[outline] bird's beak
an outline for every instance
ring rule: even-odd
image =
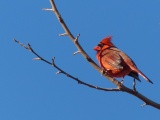
[[[97,46],[95,47],[94,48],[95,51],[100,51],[102,49],[98,46]]]

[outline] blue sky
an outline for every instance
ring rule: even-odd
[[[103,77],[90,65],[86,61],[80,54],[74,56],[72,55],[77,49],[68,37],[60,37],[57,35],[64,32],[56,18],[52,12],[42,11],[43,8],[50,8],[50,4],[48,0],[23,1],[19,0],[9,1],[1,0],[0,15],[1,16],[0,23],[0,38],[1,48],[0,52],[1,60],[0,64],[1,68],[0,85],[0,119],[5,120],[86,120],[127,119],[133,120],[138,119],[151,119],[158,120],[160,119],[159,110],[149,106],[140,107],[144,102],[128,94],[120,92],[107,92],[95,90],[79,84],[61,74],[56,75],[57,70],[41,61],[37,61],[31,60],[36,57],[30,52],[24,49],[17,44],[13,42],[13,37],[25,44],[30,43],[34,50],[50,62],[52,57],[56,57],[55,61],[57,65],[72,75],[91,84],[109,88],[114,88],[115,86]],[[81,34],[79,41],[88,54],[97,62],[93,48],[103,38],[108,35],[112,35],[114,44],[129,55],[135,62],[140,70],[154,82],[153,85],[147,82],[141,77],[142,83],[137,82],[137,90],[153,100],[160,103],[160,95],[159,97],[160,85],[159,75],[160,69],[160,56],[159,51],[160,39],[160,1],[158,0],[133,1],[121,0],[104,0],[100,1],[72,0],[62,1],[64,0],[55,0],[57,6],[68,26],[74,35]],[[128,77],[125,77],[125,85],[132,88],[132,78]]]

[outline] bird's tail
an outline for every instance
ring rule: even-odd
[[[134,70],[138,73],[140,74],[138,75],[140,75],[147,81],[153,84],[153,82],[146,76],[139,70],[137,69]]]
[[[128,74],[128,75],[132,77],[140,82],[141,82],[141,81],[138,76],[138,73],[137,72],[133,72],[133,71]]]

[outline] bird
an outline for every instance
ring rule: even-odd
[[[139,79],[139,75],[141,76],[147,81],[153,84],[153,82],[139,70],[133,60],[125,53],[116,47],[112,42],[112,36],[108,36],[106,37],[100,41],[100,43],[95,47],[94,48],[95,51],[97,51],[96,57],[103,71],[104,71],[110,76],[114,78],[122,78],[122,81],[124,81],[124,77],[127,75],[133,77],[135,83],[135,79],[139,81],[142,81]]]

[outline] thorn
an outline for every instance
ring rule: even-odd
[[[68,36],[67,33],[61,33],[63,34],[59,34],[59,36]]]
[[[41,9],[47,11],[53,11],[53,9],[45,8]]]
[[[147,105],[146,103],[145,103],[140,106],[143,107]]]
[[[55,73],[58,74],[62,73],[63,72],[59,71],[57,72]]]
[[[41,58],[33,58],[33,60],[41,60]]]
[[[75,55],[82,52],[78,51],[77,51],[72,54]]]

